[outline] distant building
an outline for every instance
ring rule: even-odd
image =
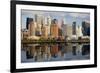
[[[67,24],[62,24],[61,28],[62,26],[62,36],[67,37],[68,35],[67,31],[68,33],[67,28]]]
[[[62,29],[60,27],[58,30],[58,36],[62,36]]]
[[[83,21],[82,24],[82,30],[83,36],[90,36],[90,23],[85,21]]]
[[[29,35],[29,31],[26,29],[22,29],[21,32],[21,40],[26,39],[27,39]]]
[[[63,36],[67,39],[71,39],[72,37],[72,26],[66,23],[64,22],[66,21],[62,21],[62,26],[61,24],[62,32],[62,36]]]
[[[33,18],[27,18],[26,21],[26,28],[27,30],[29,25],[32,21],[33,23]]]
[[[49,16],[47,16],[47,25],[49,25],[50,27],[51,23],[51,17]]]
[[[76,22],[73,22],[72,27],[73,31],[72,29],[72,34],[75,35],[76,35]]]
[[[46,39],[47,37],[48,39],[48,26],[43,26],[42,24],[41,31],[41,37]]]
[[[67,35],[68,39],[72,39],[72,26],[71,25],[67,25]]]
[[[37,25],[35,35],[37,36],[41,36],[41,27],[43,23],[43,20],[41,20],[41,24],[36,23],[38,24]]]
[[[50,37],[50,32],[51,20],[52,20],[50,16],[48,14],[47,18],[47,22],[48,30],[48,34]]]
[[[50,30],[51,37],[57,38],[59,33],[58,34],[59,31],[58,22],[55,18],[53,21],[52,19],[52,22]]]
[[[37,18],[37,14],[35,14],[34,18],[35,16],[34,20],[36,23],[38,19]]]
[[[82,31],[82,27],[81,26],[77,26],[76,33],[77,37],[82,37],[83,36]]]
[[[29,34],[31,36],[35,36],[35,30],[36,32],[35,28],[36,30],[34,23],[35,22],[31,22],[28,26]]]
[[[41,24],[41,15],[37,15],[37,23],[38,25]]]

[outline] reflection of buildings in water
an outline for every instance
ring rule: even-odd
[[[40,62],[41,61],[50,60],[51,56],[50,49],[47,45],[40,45],[36,46],[31,46],[26,49],[26,55],[27,59],[31,59],[34,58],[34,60]]]
[[[82,44],[81,45],[77,44],[76,46],[73,46],[73,55],[80,55],[78,56],[84,55],[88,55],[90,52],[90,45]]]
[[[84,45],[82,48],[82,55],[86,55],[90,54],[90,45]]]
[[[59,44],[58,47],[59,52],[58,53],[59,57],[63,58],[64,57],[65,49],[64,44]]]
[[[83,44],[77,44],[79,43],[75,44],[68,44],[64,46],[65,50],[64,49],[65,54],[72,53],[72,55],[76,56],[77,55],[82,55],[82,53],[83,49],[82,51]],[[89,47],[89,49],[90,49],[90,48]]]
[[[72,54],[75,55],[76,55],[76,46],[71,47],[74,48],[72,50]]]
[[[42,61],[41,55],[42,57],[41,53],[42,55],[41,50],[42,48],[39,46],[41,45],[35,47],[36,51],[36,55],[34,59],[36,60],[34,61],[39,61],[37,62]]]
[[[78,44],[77,46],[76,53],[77,51],[77,55],[82,55],[82,47],[83,45],[82,44]]]
[[[38,62],[51,61],[52,59],[57,60],[55,59],[59,60],[57,59],[61,60],[70,59],[75,59],[79,58],[79,59],[83,57],[81,56],[88,55],[89,55],[90,51],[90,46],[89,45],[79,44],[74,44],[69,43],[65,44],[54,44],[50,45],[52,44],[47,45],[47,44],[38,45],[32,44],[34,45],[30,44],[32,45],[23,45],[21,46],[25,49],[23,50],[26,51],[26,59],[28,60],[29,59],[33,59],[33,61]]]
[[[67,43],[69,44],[64,45],[65,50],[63,51],[66,53],[70,53],[72,50],[72,44]]]
[[[51,56],[55,58],[57,57],[58,51],[58,45],[52,45],[50,50],[51,52]]]
[[[73,55],[81,55],[82,53],[82,43],[81,45],[77,44],[73,46]]]
[[[64,54],[64,47],[59,44],[55,45],[52,45],[50,48],[50,52],[52,57],[55,58],[60,57],[58,58],[63,58]]]
[[[31,56],[31,50],[33,49],[29,48],[31,49],[26,49],[26,58],[29,59],[33,58],[32,54]]]

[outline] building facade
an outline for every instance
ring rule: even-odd
[[[82,30],[83,36],[90,36],[90,23],[85,21],[83,21],[82,24]]]
[[[52,21],[51,28],[50,29],[50,33],[51,37],[56,38],[58,38],[59,33],[57,32],[59,32],[59,28],[57,22],[57,20],[55,19],[53,20]]]

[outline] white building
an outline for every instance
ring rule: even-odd
[[[82,27],[80,26],[78,26],[76,32],[77,37],[82,37],[83,36],[82,31]]]
[[[63,24],[62,27],[62,36],[64,36],[66,38],[70,40],[72,37],[72,26],[67,24]]]

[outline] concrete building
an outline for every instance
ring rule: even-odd
[[[82,27],[81,26],[77,26],[76,33],[77,37],[82,37],[83,36],[82,31]]]
[[[21,40],[26,39],[27,39],[29,35],[29,31],[27,29],[23,29],[22,31],[21,29]]]
[[[49,25],[51,25],[51,20],[52,20],[50,16],[48,14],[47,19],[47,25],[51,26]]]
[[[33,23],[33,18],[27,18],[26,21],[26,28],[27,30],[29,25],[32,21]]]
[[[82,30],[83,36],[90,36],[90,23],[86,21],[83,21],[82,24]]]
[[[36,18],[38,18],[34,20],[36,20],[38,25],[43,23],[41,23],[41,22],[43,18],[43,16],[38,14]]]
[[[49,38],[48,37],[48,26],[42,26],[41,29],[41,37],[45,39]]]
[[[72,26],[68,24],[64,21],[62,21],[62,26],[61,24],[62,32],[62,36],[63,36],[67,39],[71,39],[72,37]]]
[[[36,32],[35,28],[36,30],[34,23],[35,22],[31,22],[28,26],[29,34],[31,36],[35,36],[35,30]]]
[[[50,33],[51,37],[55,38],[59,38],[58,37],[59,32],[58,34],[59,31],[58,22],[55,18],[54,20],[52,20],[51,28],[50,29]]]
[[[73,31],[72,29],[72,34],[75,35],[76,35],[76,22],[73,22],[72,27]]]
[[[50,36],[50,32],[51,20],[52,20],[50,16],[48,14],[47,18],[47,22],[48,30],[48,36]]]

